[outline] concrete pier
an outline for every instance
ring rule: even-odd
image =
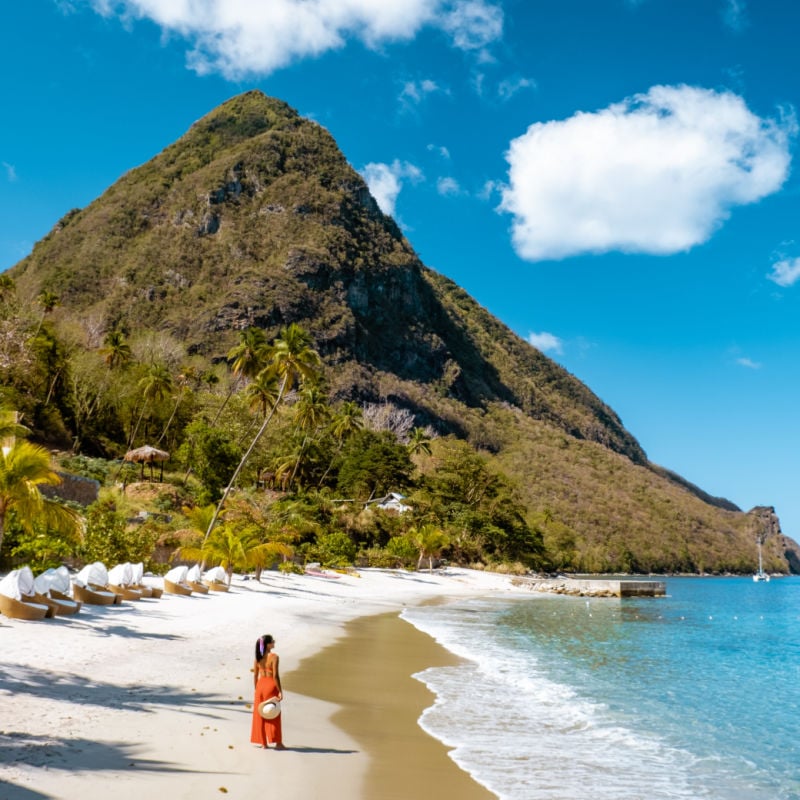
[[[521,578],[514,581],[519,585],[528,585],[532,591],[590,597],[662,597],[666,595],[666,585],[665,581],[645,579],[581,579],[564,577],[555,579]]]

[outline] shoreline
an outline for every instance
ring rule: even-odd
[[[315,797],[337,785],[341,796],[370,798],[363,787],[369,785],[372,749],[332,720],[341,710],[333,703],[296,693],[292,675],[304,661],[330,646],[349,641],[347,622],[390,612],[397,617],[404,607],[436,598],[520,594],[506,576],[454,568],[434,574],[362,569],[361,577],[344,575],[334,579],[266,573],[260,582],[235,577],[231,592],[126,602],[118,606],[85,606],[76,616],[29,622],[0,617],[0,701],[5,709],[0,724],[0,796],[12,800],[107,800],[111,780],[115,800],[138,799],[147,791],[169,792],[176,796],[251,796],[260,782],[285,796]],[[263,751],[248,742],[252,707],[252,644],[262,632],[275,635],[286,692],[285,752]],[[424,705],[415,711],[412,699],[413,735],[438,750],[455,779],[473,780],[446,756],[446,749],[416,724]],[[425,688],[408,674],[401,698]],[[414,629],[425,640],[426,652],[436,653],[437,643]],[[414,627],[397,618],[396,625]]]
[[[422,800],[451,796],[466,800],[496,800],[496,795],[478,783],[450,758],[448,748],[418,725],[421,713],[435,702],[435,694],[412,675],[427,668],[457,664],[461,660],[394,612],[356,618],[346,624],[344,637],[305,660],[289,676],[292,686],[302,693],[334,703],[338,708],[331,720],[361,745],[369,760],[359,796],[366,798],[380,797],[384,800],[403,800],[412,797]]]

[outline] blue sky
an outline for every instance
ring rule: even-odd
[[[307,0],[27,0],[5,8],[0,37],[2,116],[0,138],[0,270],[17,263],[66,211],[89,203],[126,171],[150,159],[214,106],[251,87],[280,98],[330,130],[351,164],[365,176],[384,210],[393,214],[426,264],[454,279],[491,312],[582,380],[617,412],[652,460],[746,509],[758,504],[775,505],[786,533],[800,540],[800,435],[797,422],[800,276],[800,183],[796,174],[800,7],[781,0]]]

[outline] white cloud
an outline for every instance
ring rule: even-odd
[[[750,369],[757,370],[762,368],[762,364],[754,361],[747,357],[741,357],[736,359],[736,363],[741,366]]]
[[[451,156],[448,148],[444,146],[440,146],[432,144],[428,144],[426,149],[430,152],[437,153],[442,159],[449,160]]]
[[[461,187],[457,180],[451,177],[440,177],[437,182],[437,190],[440,195],[447,196],[453,196],[461,194]]]
[[[513,241],[518,254],[527,260],[556,259],[583,253],[617,251],[657,254],[674,254],[706,241],[730,214],[731,207],[755,202],[779,189],[787,177],[790,163],[789,142],[797,127],[793,116],[772,120],[753,115],[738,95],[687,86],[654,86],[649,91],[594,113],[579,112],[567,120],[535,123],[523,135],[511,142],[506,156],[509,163],[509,183],[504,189],[500,209],[513,214]]]
[[[408,179],[415,183],[425,179],[420,169],[412,164],[396,160],[391,164],[376,162],[367,164],[362,170],[362,174],[371,192],[382,212],[390,216],[394,216],[397,198],[403,186],[403,179]]]
[[[492,180],[487,180],[484,184],[478,195],[481,200],[487,201],[491,201],[496,192],[502,192],[505,187],[501,184]]]
[[[414,81],[409,81],[404,84],[399,98],[402,105],[408,108],[419,105],[428,95],[443,91],[434,81],[427,79],[418,82]]]
[[[17,175],[15,167],[11,164],[7,162],[3,161],[2,166],[6,172],[7,180],[10,182],[15,182],[17,179]]]
[[[563,343],[561,339],[551,333],[545,332],[537,333],[531,332],[528,337],[528,342],[533,346],[543,352],[553,352],[557,354],[563,354]]]
[[[800,258],[782,259],[772,265],[772,272],[767,275],[768,279],[783,287],[789,287],[796,283],[800,278]]]
[[[533,79],[526,78],[519,76],[515,76],[503,80],[499,83],[497,91],[500,99],[504,101],[510,100],[513,96],[526,89],[534,89],[537,85]]]
[[[501,37],[503,26],[503,13],[501,8],[490,4],[482,0],[463,0],[453,4],[451,9],[442,16],[441,23],[444,30],[451,34],[456,47],[463,50],[481,50]]]
[[[217,72],[234,81],[249,75],[265,75],[303,58],[316,57],[327,51],[344,47],[349,40],[358,40],[368,47],[377,48],[388,42],[412,40],[425,26],[446,32],[453,47],[467,51],[485,48],[502,36],[503,15],[501,9],[487,0],[313,0],[264,0],[257,2],[250,0],[91,0],[96,11],[105,16],[118,16],[126,20],[144,18],[151,20],[169,34],[177,34],[190,42],[189,66],[201,74]]]
[[[724,23],[735,32],[739,32],[746,28],[748,24],[747,10],[745,0],[725,0],[722,14]]]

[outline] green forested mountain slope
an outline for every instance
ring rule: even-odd
[[[184,136],[147,163],[128,172],[87,208],[68,213],[11,273],[22,297],[35,298],[44,288],[60,296],[60,316],[90,322],[99,330],[165,331],[184,343],[188,351],[220,362],[245,327],[259,326],[272,338],[285,323],[298,322],[310,332],[325,363],[334,396],[362,401],[387,401],[413,412],[417,423],[463,438],[494,457],[498,465],[519,483],[530,513],[585,557],[585,568],[598,569],[626,562],[633,569],[659,568],[659,553],[686,553],[686,568],[748,568],[754,558],[753,519],[710,497],[665,470],[649,466],[645,453],[614,412],[579,381],[514,334],[451,281],[423,266],[393,220],[382,214],[361,178],[349,165],[329,133],[280,102],[253,91],[231,99],[196,123]],[[721,557],[713,564],[701,564],[691,554],[692,540],[712,540]],[[778,539],[769,554],[775,569],[787,569]]]

